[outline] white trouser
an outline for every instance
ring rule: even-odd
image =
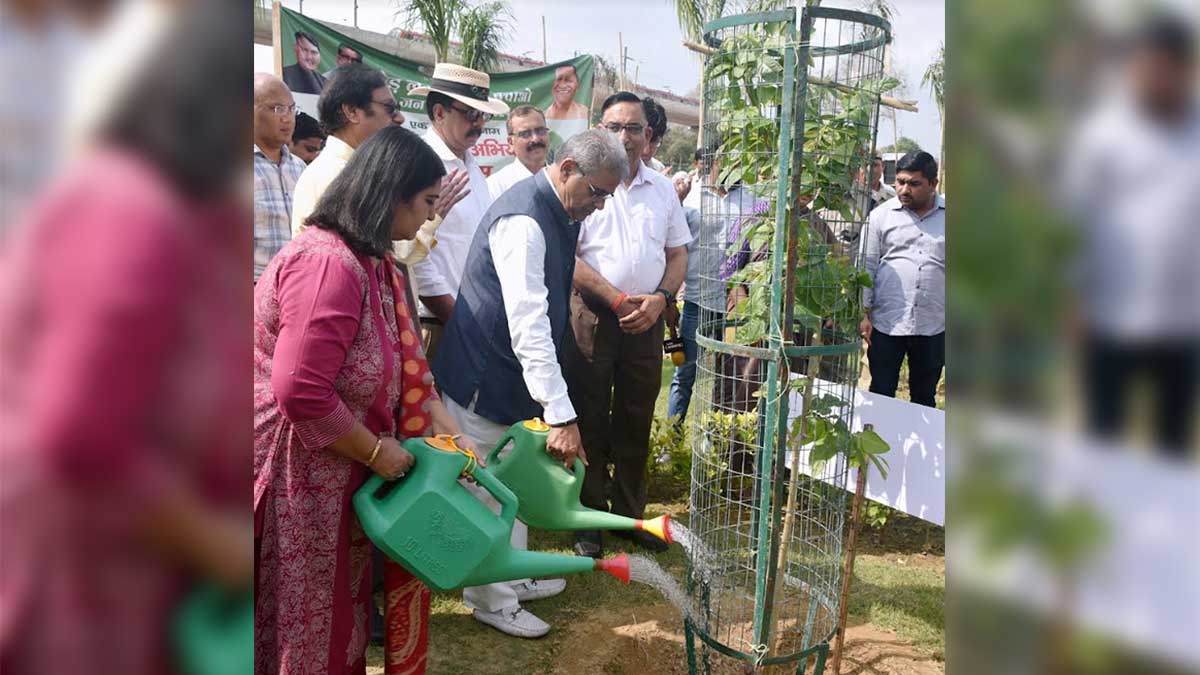
[[[463,433],[475,441],[481,458],[491,451],[510,427],[495,423],[474,413],[474,401],[469,408],[464,408],[447,396],[443,396],[444,403]],[[470,608],[492,613],[520,606],[514,585],[528,581],[528,578],[505,582],[498,582],[481,586],[465,587],[463,593],[463,602]],[[484,489],[475,483],[464,480],[460,482],[494,512],[500,514],[500,504]],[[515,519],[510,542],[515,549],[527,550],[527,525]]]

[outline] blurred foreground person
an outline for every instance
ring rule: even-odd
[[[227,45],[228,27],[249,22],[249,10],[206,5],[177,13],[157,37],[156,59],[130,72],[108,72],[112,100],[74,161],[48,188],[13,231],[0,260],[0,357],[0,426],[5,435],[0,464],[0,673],[137,674],[171,672],[169,628],[190,577],[249,592],[252,572],[251,520],[245,510],[250,428],[244,421],[251,402],[245,367],[251,356],[246,336],[251,284],[243,269],[252,251],[244,142],[250,138],[247,52]]]
[[[394,480],[413,466],[413,458],[401,445],[400,438],[460,432],[437,396],[403,288],[405,283],[391,256],[392,240],[409,240],[432,214],[445,172],[438,156],[413,133],[393,125],[375,133],[359,147],[322,196],[302,231],[268,265],[256,288],[254,306],[254,362],[255,668],[257,673],[362,673],[365,667],[371,582],[371,547],[352,508],[351,497],[371,472]],[[388,567],[388,672],[423,672],[428,638],[429,589],[397,564]]]
[[[1125,59],[1124,90],[1085,121],[1067,160],[1067,200],[1082,230],[1082,252],[1077,271],[1079,310],[1078,333],[1083,342],[1086,419],[1092,432],[1109,439],[1124,433],[1131,395],[1142,377],[1148,379],[1154,398],[1152,433],[1157,446],[1173,454],[1184,454],[1193,437],[1200,359],[1200,278],[1197,274],[1200,232],[1194,201],[1200,190],[1200,173],[1194,165],[1200,153],[1200,105],[1193,87],[1197,76],[1196,42],[1191,27],[1181,19],[1159,18],[1144,24],[1131,42]]]

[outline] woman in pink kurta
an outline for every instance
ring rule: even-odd
[[[413,461],[397,438],[459,432],[433,391],[431,376],[402,290],[404,283],[389,255],[392,239],[410,239],[431,214],[444,171],[441,161],[415,134],[394,126],[379,132],[361,146],[325,193],[303,231],[271,260],[255,291],[254,378],[255,413],[254,496],[256,551],[256,671],[260,673],[363,673],[369,633],[370,547],[351,505],[351,497],[371,471],[391,479],[410,468]],[[397,566],[388,569],[388,672],[424,672],[428,590]]]

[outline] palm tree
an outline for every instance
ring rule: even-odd
[[[944,42],[939,45],[937,54],[933,62],[926,69],[922,78],[922,85],[929,88],[933,96],[939,112],[939,119],[941,130],[941,148],[939,160],[939,185],[944,192],[945,166],[945,120],[944,93],[945,75],[944,71],[945,59],[945,49]]]
[[[405,9],[399,12],[405,16],[405,22],[410,28],[418,24],[422,25],[434,48],[437,62],[448,62],[451,39],[468,8],[466,0],[409,0]]]
[[[494,0],[467,10],[461,17],[458,27],[458,32],[461,42],[461,53],[463,65],[476,70],[485,71],[493,70],[498,64],[499,51],[505,40],[505,32],[510,28],[509,21],[511,15],[507,4],[501,0]]]

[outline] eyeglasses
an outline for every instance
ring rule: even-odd
[[[449,108],[460,113],[467,119],[467,121],[473,124],[482,119],[485,122],[490,121],[492,115],[478,110],[466,108],[460,108],[452,104]]]
[[[361,57],[352,56],[352,55],[344,51],[339,51],[337,55],[342,58],[348,61],[356,63],[362,63],[363,61]]]
[[[262,105],[265,109],[269,110],[278,116],[293,115],[297,110],[297,105],[295,104],[286,105],[278,104],[274,104],[272,105]]]
[[[380,101],[372,100],[372,103],[377,104],[383,107],[388,117],[392,117],[395,116],[399,106],[394,100],[388,101]]]
[[[614,195],[610,192],[606,192],[597,188],[591,184],[586,175],[580,169],[580,175],[584,178],[590,193],[590,197],[594,202],[598,201],[602,202],[612,198]]]
[[[550,130],[545,126],[524,130],[513,134],[522,139],[527,140],[535,136],[540,137],[547,136]]]
[[[629,132],[632,135],[639,135],[644,132],[645,126],[640,124],[627,124],[623,125],[618,123],[609,123],[603,125],[605,129],[615,134],[619,134],[623,131]]]

